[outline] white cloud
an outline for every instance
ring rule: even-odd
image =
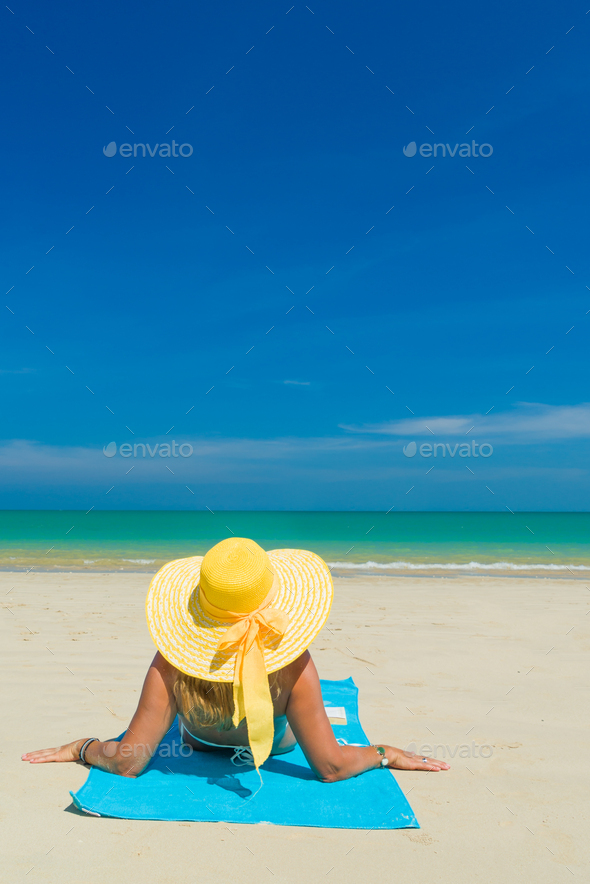
[[[540,458],[523,448],[521,457],[500,467],[493,459],[477,465],[485,468],[478,483],[464,465],[448,459],[424,481],[425,464],[403,457],[401,441],[392,435],[364,435],[353,434],[334,437],[255,439],[251,438],[190,438],[195,453],[190,457],[130,457],[104,457],[102,447],[54,446],[27,440],[12,440],[0,445],[0,494],[6,507],[108,508],[180,508],[261,509],[370,509],[409,508],[496,508],[501,492],[509,492],[509,502],[518,498],[520,509],[584,509],[587,505],[589,476],[585,457],[576,456],[567,466],[542,452]],[[169,436],[140,440],[151,445],[171,441]],[[490,483],[497,496],[492,499],[483,482]],[[404,495],[415,484],[410,500]]]
[[[139,446],[136,457],[105,457],[102,447],[50,445],[30,440],[8,440],[0,445],[0,488],[16,485],[93,484],[109,486],[120,481],[153,483],[188,482],[250,483],[277,480],[288,474],[315,473],[337,474],[342,480],[350,466],[347,456],[368,450],[388,449],[391,445],[390,440],[373,439],[369,440],[353,436],[303,438],[291,437],[268,439],[236,438],[182,438],[180,442],[190,442],[194,453],[189,457],[161,457],[157,452],[153,458]],[[171,442],[170,437],[156,439],[135,439],[131,442],[148,443],[154,449],[157,442]],[[117,446],[128,440],[116,439]]]
[[[510,411],[484,415],[475,413],[467,415],[431,416],[423,418],[412,418],[375,424],[353,425],[341,425],[342,429],[355,434],[374,434],[409,438],[435,435],[440,437],[470,435],[476,434],[487,439],[501,438],[506,442],[517,444],[590,437],[590,402],[571,406],[520,402]]]

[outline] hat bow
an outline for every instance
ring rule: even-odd
[[[233,682],[234,715],[232,720],[235,728],[246,717],[248,737],[256,768],[263,764],[270,753],[274,737],[273,704],[268,681],[263,647],[265,639],[270,633],[281,640],[289,624],[288,614],[270,606],[276,595],[276,589],[272,588],[261,605],[251,612],[239,613],[218,608],[209,601],[201,586],[199,596],[201,607],[214,619],[224,621],[233,621],[218,644],[218,650],[222,651],[237,646]]]

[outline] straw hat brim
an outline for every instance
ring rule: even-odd
[[[163,657],[183,673],[216,682],[233,682],[236,651],[218,652],[218,644],[233,622],[215,620],[202,609],[199,600],[200,567],[203,557],[197,556],[168,562],[152,579],[146,599],[146,617],[153,641]],[[285,549],[269,551],[268,555],[276,576],[276,595],[270,607],[284,611],[289,617],[289,625],[280,640],[267,635],[264,640],[264,657],[268,674],[281,669],[303,653],[319,633],[328,618],[333,597],[333,585],[330,571],[320,557],[309,551]]]

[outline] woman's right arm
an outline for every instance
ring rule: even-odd
[[[293,683],[286,711],[290,726],[310,765],[322,782],[330,783],[356,776],[368,770],[378,768],[381,763],[381,757],[374,746],[360,747],[338,744],[324,707],[319,678],[311,654],[307,651],[290,666],[288,671]],[[390,746],[383,746],[390,768],[433,771],[450,768],[446,763],[429,758],[424,762],[416,756]]]

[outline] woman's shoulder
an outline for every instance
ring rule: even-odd
[[[163,657],[159,650],[157,652],[152,661],[151,666],[157,670],[162,678],[167,687],[172,689],[180,673],[176,667]]]
[[[306,651],[286,666],[280,670],[281,686],[290,690],[295,684],[308,666],[312,658],[310,653],[307,649]]]

